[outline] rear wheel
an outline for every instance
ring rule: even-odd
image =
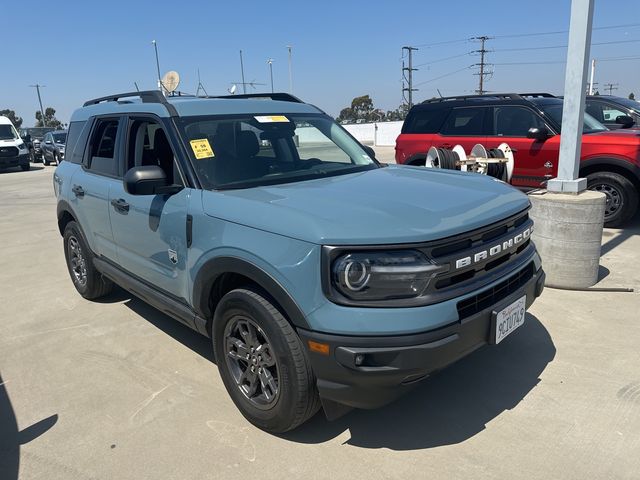
[[[99,272],[97,270],[93,264],[93,256],[84,239],[76,222],[72,221],[66,225],[63,238],[65,258],[70,276],[77,291],[86,299],[95,299],[103,296],[109,293],[113,287],[113,283]]]
[[[596,172],[587,176],[588,186],[588,190],[598,191],[604,193],[606,197],[606,201],[604,222],[606,227],[618,227],[622,225],[632,218],[636,211],[638,206],[638,192],[633,183],[625,177],[617,173],[609,172]]]
[[[23,171],[26,171],[30,170],[30,163],[24,163],[26,164],[21,164],[20,166]]]
[[[260,290],[249,288],[242,288],[231,291],[224,296],[216,309],[213,328],[213,339],[217,365],[228,393],[245,418],[258,427],[269,432],[284,432],[295,428],[315,414],[320,406],[315,379],[301,341],[292,327]]]

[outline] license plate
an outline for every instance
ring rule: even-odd
[[[494,343],[498,345],[501,341],[515,330],[524,324],[526,309],[526,294],[499,312],[495,316],[495,332]]]

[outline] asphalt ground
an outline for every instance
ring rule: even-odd
[[[212,359],[210,341],[119,289],[101,302],[85,301],[75,292],[65,266],[61,238],[57,230],[52,182],[53,167],[35,166],[29,173],[14,169],[0,174],[0,480],[28,479],[339,478],[608,479],[638,479],[640,470],[640,217],[626,230],[604,230],[600,287],[633,287],[634,293],[546,290],[527,315],[525,325],[496,347],[485,347],[429,379],[394,404],[375,411],[354,411],[332,423],[320,414],[294,432],[279,436],[264,433],[245,421],[228,396]],[[379,150],[380,161],[391,161],[394,149]]]

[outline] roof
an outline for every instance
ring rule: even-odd
[[[269,114],[322,113],[318,108],[302,102],[287,94],[258,94],[221,97],[171,96],[165,98],[158,92],[135,92],[131,93],[104,97],[86,102],[84,106],[73,113],[71,121],[82,121],[97,115],[132,113],[147,113],[154,114],[160,117],[181,116],[248,114]]]

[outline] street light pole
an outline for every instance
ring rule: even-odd
[[[287,46],[288,52],[288,57],[289,77],[289,94],[293,94],[292,72],[292,47],[293,46],[289,45]]]
[[[267,62],[269,66],[270,71],[271,87],[271,93],[274,93],[273,73],[272,66],[272,65],[274,61],[271,57]]]
[[[157,69],[157,73],[158,87],[160,91],[163,91],[159,63],[158,53],[157,44],[156,40],[152,40],[152,43],[154,47],[155,53],[156,63]]]
[[[41,86],[44,89],[45,85],[36,84],[34,85],[30,85],[30,87],[35,88],[36,88],[40,109],[41,116],[42,120],[42,126],[45,127],[46,125],[44,111],[41,98],[40,90]]]
[[[244,72],[243,61],[243,57],[242,50],[240,50],[240,58],[241,74],[243,90],[243,93],[246,94],[246,86]]]

